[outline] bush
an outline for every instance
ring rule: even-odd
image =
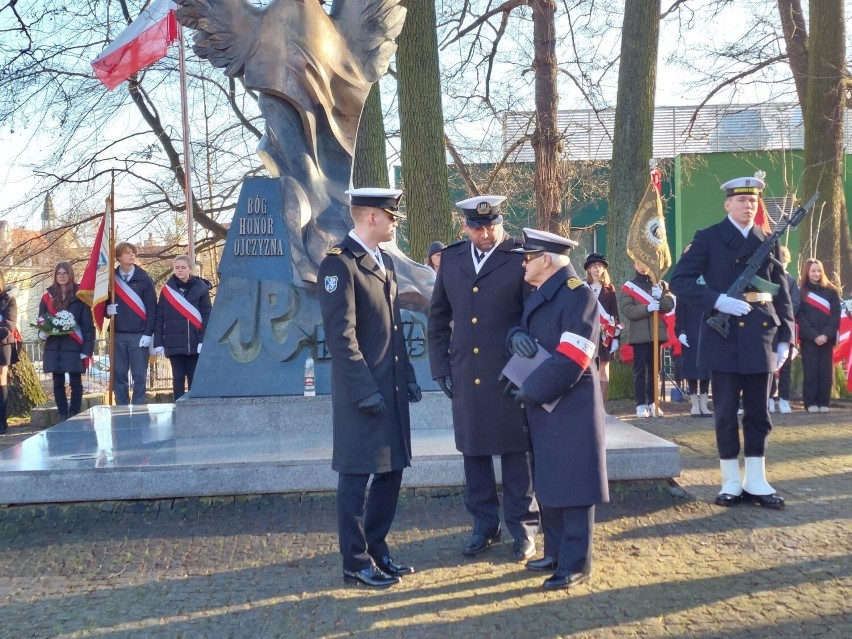
[[[632,373],[632,365],[623,363],[617,359],[610,362],[609,375],[608,400],[628,399],[632,399],[634,395],[634,391]]]

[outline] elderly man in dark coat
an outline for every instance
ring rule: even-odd
[[[508,358],[504,339],[508,330],[519,323],[525,294],[530,290],[523,282],[522,257],[511,252],[518,244],[503,231],[500,207],[506,197],[485,195],[457,202],[465,216],[465,230],[470,240],[453,243],[444,249],[433,292],[428,323],[429,356],[432,375],[452,402],[453,419],[457,449],[463,453],[465,478],[465,503],[474,520],[472,533],[462,551],[464,555],[473,556],[483,552],[500,539],[501,531],[497,486],[492,456],[500,455],[501,459],[505,524],[514,539],[513,554],[519,562],[535,554],[534,536],[539,526],[539,515],[533,492],[529,436],[523,413],[503,391],[500,373]]]
[[[710,370],[713,389],[716,438],[720,461],[722,487],[715,501],[717,505],[729,507],[745,501],[768,508],[783,509],[784,501],[767,481],[765,471],[765,443],[772,426],[767,407],[771,375],[787,360],[794,329],[791,299],[777,244],[773,259],[767,259],[757,273],[758,280],[753,280],[762,290],[749,286],[742,299],[726,295],[729,288],[744,270],[750,258],[766,238],[766,234],[754,223],[764,182],[757,178],[743,177],[726,182],[721,188],[726,192],[724,207],[727,214],[719,223],[696,232],[691,244],[686,247],[673,272],[669,285],[680,301],[696,307],[709,317],[718,311],[731,316],[729,333],[725,336],[704,323],[701,327],[698,344],[698,364]],[[742,420],[745,474],[741,480],[738,458],[740,451],[739,423],[737,413],[741,397],[744,414]],[[702,275],[706,286],[697,282]]]
[[[394,519],[403,471],[412,461],[408,402],[418,402],[422,396],[406,351],[401,324],[394,264],[391,258],[379,248],[379,243],[391,240],[399,218],[398,205],[402,192],[397,190],[363,188],[349,191],[354,228],[342,242],[329,250],[319,269],[318,291],[326,341],[332,360],[333,448],[332,468],[339,473],[337,504],[340,548],[345,582],[375,587],[386,587],[397,583],[401,575],[414,572],[414,568],[395,563],[385,540]],[[366,486],[373,475],[368,495]]]
[[[599,338],[600,321],[595,294],[576,274],[567,255],[577,243],[552,233],[524,228],[525,243],[518,251],[524,253],[526,281],[537,288],[526,300],[521,324],[509,333],[508,342],[513,353],[522,358],[534,357],[539,347],[550,355],[527,376],[513,395],[526,407],[535,464],[535,492],[541,508],[544,533],[544,558],[526,563],[532,571],[554,571],[543,583],[545,589],[569,588],[588,579],[591,573],[595,504],[609,500],[604,433],[604,408],[594,358]],[[522,337],[531,336],[534,340],[532,349]]]

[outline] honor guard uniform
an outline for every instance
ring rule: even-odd
[[[715,503],[722,506],[733,506],[743,501],[771,508],[783,508],[784,502],[767,481],[765,473],[765,442],[772,427],[767,406],[771,376],[787,358],[794,329],[792,308],[787,279],[781,265],[779,249],[762,265],[742,300],[725,294],[744,270],[750,258],[767,236],[754,222],[764,182],[754,177],[732,179],[721,186],[727,195],[724,204],[727,216],[716,224],[697,232],[691,244],[686,247],[672,274],[670,288],[680,300],[697,308],[709,319],[716,311],[731,315],[729,334],[724,336],[704,321],[700,328],[698,346],[698,365],[711,371],[717,446],[720,459],[722,486]],[[745,473],[741,479],[738,457],[740,450],[739,426],[737,414],[741,395],[743,412],[742,420]],[[704,285],[698,283],[699,276],[703,276]]]
[[[391,240],[399,217],[400,190],[364,188],[349,190],[354,230],[327,253],[319,268],[318,291],[326,344],[331,354],[333,425],[333,447],[332,468],[339,473],[337,504],[340,551],[343,557],[344,582],[383,588],[397,583],[402,575],[414,572],[414,568],[394,562],[386,540],[395,515],[403,470],[411,464],[409,402],[420,401],[421,395],[404,342],[393,259],[379,248],[379,243]]]
[[[517,250],[525,258],[525,280],[536,288],[526,300],[521,322],[508,336],[509,349],[518,357],[530,358],[541,348],[550,355],[528,375],[513,395],[525,407],[533,449],[536,496],[541,508],[544,533],[544,558],[526,563],[529,570],[554,572],[542,585],[547,589],[569,588],[588,579],[591,573],[595,505],[609,500],[604,433],[604,408],[594,358],[599,339],[600,319],[597,300],[591,288],[578,277],[568,257],[576,242],[552,233],[524,228],[525,243]]]
[[[505,340],[508,329],[519,324],[528,287],[523,280],[522,256],[512,253],[518,242],[503,231],[502,207],[506,197],[485,195],[470,198],[457,203],[464,216],[464,225],[468,239],[451,244],[442,251],[441,266],[437,273],[429,314],[428,327],[429,356],[432,375],[451,400],[456,447],[463,454],[465,477],[465,504],[473,519],[473,530],[462,551],[468,557],[485,551],[501,538],[500,504],[492,456],[499,455],[501,460],[505,525],[514,539],[513,555],[519,562],[535,554],[534,536],[539,528],[539,515],[533,492],[529,436],[523,413],[511,398],[505,395],[499,377],[508,357]]]

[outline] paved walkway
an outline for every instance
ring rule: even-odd
[[[682,406],[667,407],[667,418],[641,421],[644,428],[681,444],[684,472],[676,483],[638,482],[613,485],[612,502],[598,509],[594,579],[570,592],[545,593],[539,587],[543,577],[526,571],[511,560],[508,541],[472,561],[457,552],[467,535],[468,520],[459,490],[404,492],[391,541],[397,558],[416,565],[419,572],[394,589],[378,592],[343,586],[336,544],[334,501],[331,495],[290,495],[0,508],[0,637],[304,637],[423,638],[690,637],[849,638],[852,627],[852,405],[824,414],[797,413],[776,417],[769,453],[770,480],[787,500],[788,508],[779,512],[744,506],[725,510],[712,505],[718,474],[711,420],[690,419]],[[629,419],[630,406],[621,404],[614,413]]]

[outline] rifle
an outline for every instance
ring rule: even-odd
[[[737,299],[743,300],[743,294],[747,286],[751,285],[759,290],[775,295],[778,291],[779,286],[755,275],[771,255],[779,238],[790,228],[796,228],[816,202],[819,196],[817,191],[805,205],[798,205],[791,215],[784,214],[774,232],[764,240],[751,257],[743,271],[728,289],[726,294]],[[726,338],[729,333],[730,314],[714,311],[707,320],[707,324]]]

